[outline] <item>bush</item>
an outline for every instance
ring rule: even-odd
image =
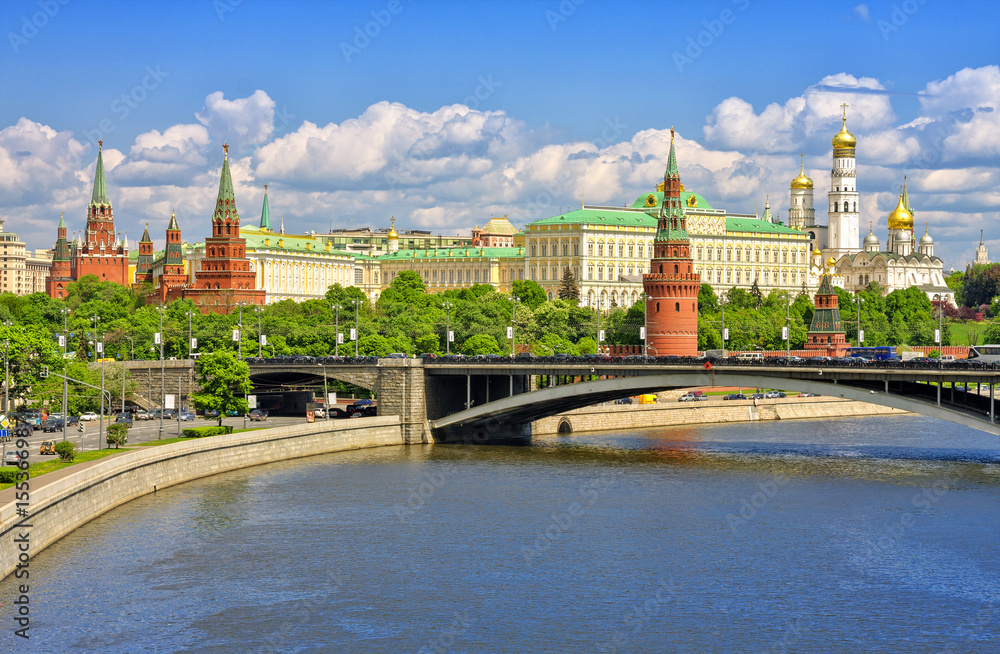
[[[210,426],[184,429],[182,433],[184,437],[195,438],[205,437],[219,435],[231,434],[234,431],[232,426],[222,425],[224,426]]]
[[[66,462],[70,462],[74,460],[75,456],[75,444],[69,441],[61,441],[55,445],[55,451],[59,456],[61,461]]]
[[[127,443],[128,435],[128,426],[123,423],[116,423],[108,426],[106,439],[108,447],[113,444],[116,449]]]
[[[0,469],[0,484],[15,483],[17,480],[16,475],[21,471],[18,469],[9,468]]]

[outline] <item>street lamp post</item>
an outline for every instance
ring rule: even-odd
[[[134,358],[134,339],[132,336],[126,335],[125,334],[124,338],[128,339],[130,343],[130,361],[135,359]]]
[[[339,315],[340,305],[338,301],[335,306],[335,356],[339,357],[339,347],[341,336],[339,330]]]
[[[939,368],[943,367],[943,361],[942,357],[943,351],[943,307],[944,297],[939,294],[935,294],[934,297],[938,302],[939,324],[936,341],[938,345],[938,356]],[[940,380],[939,383],[939,395],[940,393]]]
[[[258,358],[262,358],[263,337],[262,333],[261,320],[261,307],[258,305],[256,309],[258,320]]]
[[[238,360],[242,361],[242,312],[243,302],[239,302],[239,307],[238,328],[236,333],[238,337]],[[243,413],[243,429],[247,429],[247,414],[249,409],[247,408]],[[246,393],[245,398],[246,400]]]
[[[163,316],[163,304],[158,307],[159,311],[159,327],[160,331],[157,335],[159,343],[159,350],[161,365],[161,397],[159,422],[158,439],[162,439],[164,432],[164,426],[163,421],[165,410],[165,372],[164,349]]]
[[[721,334],[722,342],[723,357],[727,356],[726,355],[726,343],[728,334],[725,325],[725,307],[727,298],[727,294],[723,293],[722,296],[721,308],[722,310],[721,314],[722,320],[722,330]]]
[[[69,308],[64,307],[60,310],[64,318],[64,330],[62,338],[63,352],[62,360],[63,364],[63,437],[63,441],[67,441],[68,435],[68,367],[66,354],[68,349],[68,316],[70,312]]]
[[[512,295],[512,313],[511,336],[511,358],[513,359],[515,355],[516,331],[516,324],[515,320],[516,314],[516,304],[518,300],[517,296]]]
[[[786,365],[790,356],[790,295],[788,291],[785,292],[786,298],[786,321],[785,332],[786,340]]]
[[[189,353],[188,357],[189,359],[193,358],[193,351],[195,348],[195,342],[193,337],[192,318],[195,312],[188,311],[187,315],[189,319],[189,336],[188,343]]]
[[[446,310],[446,331],[445,335],[446,347],[446,354],[450,356],[450,342],[451,338],[450,325],[450,309],[453,305],[453,303],[449,301],[445,301],[443,305]]]
[[[329,399],[328,384],[326,366],[323,364],[318,364],[323,368],[324,382],[324,397],[325,419],[327,423],[330,419],[330,413],[332,408],[330,405]]]
[[[355,355],[356,359],[359,355],[359,342],[360,338],[359,313],[359,308],[360,302],[356,297],[352,302],[355,308]]]
[[[864,333],[861,327],[860,317],[861,309],[864,299],[859,296],[857,299],[857,333],[858,347],[862,346],[864,339]]]
[[[599,296],[596,300],[597,310],[597,354],[600,355],[601,353],[601,344],[602,340],[600,323],[601,317],[601,309],[603,302],[603,298]]]

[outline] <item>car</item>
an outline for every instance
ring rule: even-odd
[[[177,415],[177,411],[174,409],[163,409],[163,419],[176,419]]]
[[[787,397],[785,393],[778,391],[769,391],[764,393],[764,398],[769,399],[779,399]]]
[[[325,418],[326,416],[326,412],[324,408],[322,407],[318,407],[314,409],[314,417],[317,418]]]
[[[678,397],[678,402],[691,402],[696,401],[696,396],[692,393],[688,392]]]
[[[99,416],[93,412],[87,412],[80,415],[80,421],[91,421],[98,420]]]
[[[353,401],[353,407],[359,407],[371,405],[375,404],[373,400],[365,398]]]
[[[42,432],[54,432],[62,429],[64,421],[60,418],[52,418],[50,417],[45,420],[42,425]]]
[[[21,460],[20,455],[15,451],[8,451],[4,456],[3,465],[13,465],[18,466]]]
[[[386,355],[385,359],[386,358],[393,359],[406,359],[407,355],[403,353],[393,353]]]
[[[632,398],[630,397],[623,397],[625,398],[620,398],[615,400],[614,403],[617,404],[632,404],[633,402]]]
[[[55,447],[55,441],[49,440],[44,440],[40,445],[40,455],[44,455],[49,454],[54,455],[56,454]]]
[[[266,410],[258,409],[254,409],[249,413],[248,417],[250,421],[264,421],[268,418],[268,413]]]
[[[151,417],[147,411],[141,409],[137,409],[133,414],[133,420],[142,420],[146,421],[151,419]]]
[[[116,418],[114,424],[124,424],[130,427],[134,424],[131,415],[131,414],[127,413],[119,413]]]
[[[803,393],[799,393],[798,397],[818,397],[821,395],[809,392],[801,392]]]
[[[196,416],[193,412],[182,411],[179,415],[178,418],[179,421],[191,421],[195,420]]]
[[[69,416],[68,421],[68,425],[72,426],[77,424],[81,421],[80,420],[79,416]]]
[[[730,394],[723,396],[723,400],[744,400],[748,399],[747,396],[741,393],[736,394]]]
[[[339,419],[348,418],[352,416],[349,412],[339,408],[331,408],[330,413],[330,417],[335,419]]]
[[[205,410],[204,415],[205,419],[209,419],[218,418],[220,412],[216,409],[208,409],[210,410]]]
[[[765,399],[766,395],[765,393],[761,393],[757,392],[759,393],[754,393],[747,396],[748,399],[755,399],[759,400],[761,399]]]

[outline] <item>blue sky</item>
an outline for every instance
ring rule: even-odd
[[[661,174],[671,124],[678,130],[681,172],[687,186],[729,211],[752,211],[767,195],[782,216],[801,151],[816,183],[816,207],[825,208],[831,137],[839,128],[838,105],[849,103],[849,126],[858,137],[859,188],[863,199],[863,223],[882,227],[903,174],[908,174],[918,224],[927,221],[947,267],[963,268],[983,227],[993,251],[1000,253],[996,224],[1000,182],[1000,73],[995,35],[1000,31],[1000,3],[905,0],[900,2],[769,2],[758,0],[699,2],[439,2],[404,0],[364,2],[171,1],[7,0],[0,4],[0,79],[6,100],[0,104],[0,216],[33,247],[49,247],[60,210],[73,231],[83,225],[98,136],[103,138],[117,225],[134,241],[146,221],[159,238],[174,207],[187,241],[205,238],[225,139],[230,142],[238,204],[245,222],[256,221],[265,182],[273,214],[284,214],[288,231],[326,230],[330,226],[384,225],[395,214],[398,226],[455,233],[505,213],[518,225],[587,202],[621,205],[650,189]]]

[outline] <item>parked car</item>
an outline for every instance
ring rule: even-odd
[[[687,393],[686,393],[678,398],[678,402],[699,401],[708,401],[708,396],[701,391],[692,391]]]
[[[745,395],[740,393],[738,394],[730,394],[723,396],[723,400],[745,400],[749,398]]]
[[[353,401],[353,407],[358,407],[376,404],[373,400],[365,398]]]
[[[55,441],[50,440],[46,440],[41,442],[39,454],[44,455],[49,454],[54,455],[56,454],[55,447]]]
[[[268,416],[268,412],[265,410],[259,409],[255,409],[250,412],[248,416],[250,421],[265,421]]]
[[[385,359],[386,358],[395,359],[403,359],[407,358],[407,355],[403,353],[393,353],[386,355]]]
[[[821,395],[817,394],[808,392],[801,392],[803,393],[799,393],[798,397],[818,397]]]
[[[331,408],[330,413],[331,418],[335,419],[339,419],[348,418],[352,416],[349,412],[339,408]]]
[[[115,420],[115,424],[125,424],[129,427],[133,426],[133,421],[130,413],[125,412],[118,414]]]
[[[133,420],[150,420],[151,418],[150,414],[146,411],[141,409],[137,409],[133,414]]]
[[[80,420],[85,421],[91,421],[98,420],[99,416],[93,412],[87,412],[80,415]]]
[[[768,399],[779,399],[787,397],[785,393],[778,391],[769,391],[764,393],[764,397]]]
[[[623,397],[625,398],[620,398],[615,400],[614,403],[617,404],[632,404],[633,402],[632,398],[630,397]]]
[[[181,421],[194,421],[196,417],[195,413],[183,411],[185,412],[181,412],[178,418]]]
[[[204,415],[205,419],[209,419],[218,418],[220,412],[216,409],[208,409],[210,410],[205,410]]]
[[[3,465],[19,465],[21,459],[19,455],[16,451],[10,451],[4,454]]]
[[[176,419],[177,415],[177,411],[174,409],[163,409],[163,417],[166,421],[166,419]]]
[[[326,412],[324,408],[322,407],[318,407],[314,409],[314,417],[317,418],[325,418],[326,416]]]
[[[761,399],[765,399],[766,395],[765,393],[754,393],[747,396],[746,399],[755,399],[759,400]]]

